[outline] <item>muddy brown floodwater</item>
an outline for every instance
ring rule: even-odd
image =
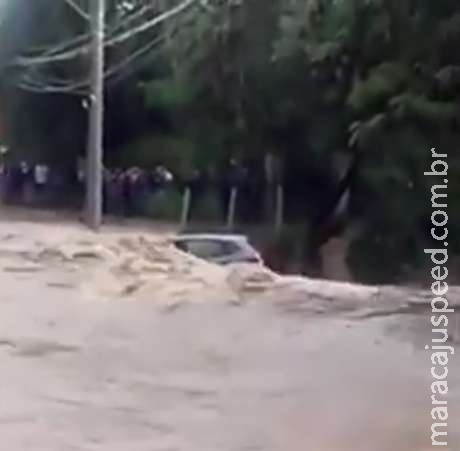
[[[41,266],[36,262],[21,266],[6,244],[0,260],[0,435],[3,449],[10,451],[338,451],[428,451],[431,447],[431,355],[423,347],[431,341],[430,313],[422,308],[360,313],[352,312],[311,313],[307,310],[286,308],[276,299],[250,300],[242,303],[230,302],[224,293],[220,302],[181,302],[171,309],[157,302],[159,294],[152,289],[150,300],[112,296],[88,296],[74,286],[68,272],[63,273],[57,265]],[[449,447],[450,451],[460,450],[460,363],[457,354],[449,360]],[[457,341],[459,320],[452,317],[451,338]]]

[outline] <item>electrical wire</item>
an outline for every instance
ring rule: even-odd
[[[25,73],[17,84],[15,85],[21,89],[37,93],[42,93],[47,94],[52,93],[71,94],[88,95],[90,82],[88,76],[83,80],[72,80],[61,78],[51,78],[45,75],[41,75],[46,81],[38,79],[40,75],[34,66],[29,72]],[[104,79],[107,81],[106,86],[112,86],[121,81],[130,74],[139,70],[147,61],[138,61],[149,52],[161,49],[161,44],[168,40],[176,34],[180,28],[181,23],[185,23],[190,18],[185,15],[176,26],[168,35],[164,34],[156,37],[148,42],[131,54],[125,59],[111,67],[104,72]],[[31,70],[36,72],[32,74]]]
[[[183,0],[181,3],[152,19],[147,21],[140,25],[117,35],[109,38],[105,40],[105,47],[113,46],[124,42],[139,34],[144,32],[176,16],[189,8],[198,1],[196,0]],[[14,64],[21,66],[39,65],[60,62],[68,60],[89,52],[89,44],[85,44],[69,50],[64,51],[60,53],[56,52],[52,54],[46,54],[36,57],[17,57]]]

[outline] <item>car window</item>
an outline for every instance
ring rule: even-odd
[[[215,258],[220,257],[227,254],[227,252],[223,242],[216,240],[190,240],[185,243],[186,250],[192,254],[196,256],[204,259]]]
[[[222,243],[224,250],[225,255],[231,255],[236,253],[240,251],[241,250],[239,246],[235,243],[231,241],[226,241],[228,242],[222,242]]]

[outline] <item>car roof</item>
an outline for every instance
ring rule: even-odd
[[[212,233],[188,233],[184,234],[180,234],[173,238],[177,241],[194,240],[209,240],[230,241],[248,241],[248,239],[245,235],[239,234],[234,234]]]

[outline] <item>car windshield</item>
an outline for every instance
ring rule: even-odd
[[[224,242],[218,240],[204,239],[191,239],[189,240],[179,241],[181,247],[196,256],[205,259],[221,257],[229,253],[228,250],[229,246]]]

